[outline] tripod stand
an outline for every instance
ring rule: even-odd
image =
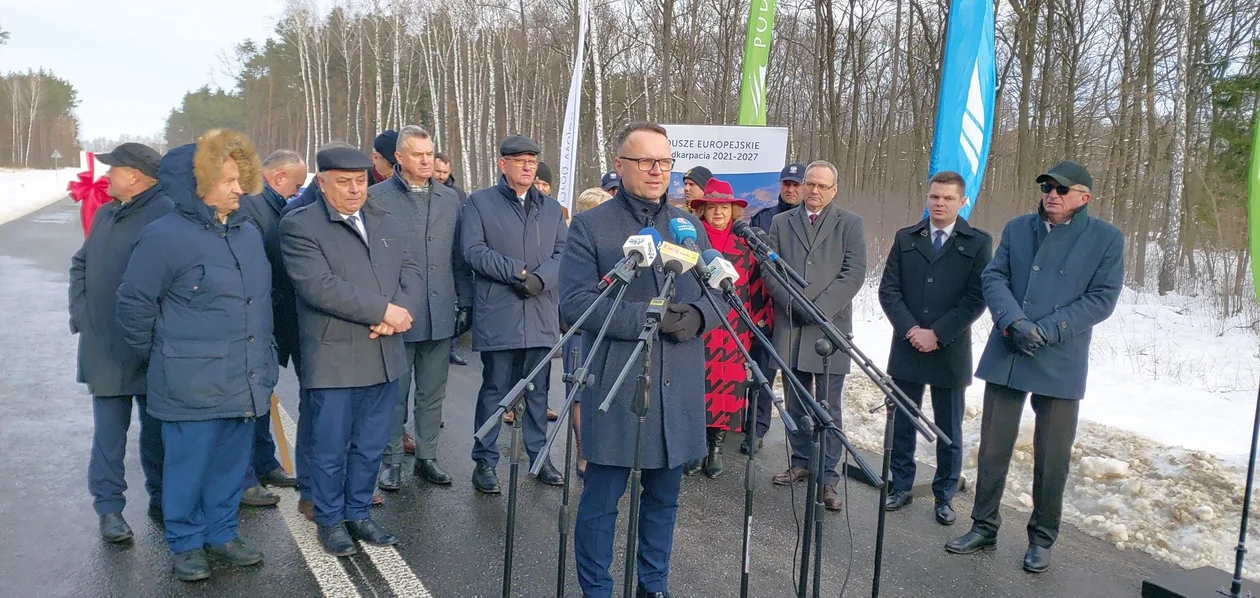
[[[606,297],[616,290],[618,294],[604,327],[615,312],[615,306],[623,297],[628,284],[635,275],[635,271],[619,271],[615,269],[606,278],[611,282],[592,303],[541,361],[507,393],[497,408],[475,433],[474,438],[481,441],[497,425],[499,420],[506,411],[512,410],[515,415],[510,439],[512,447],[509,481],[509,499],[505,535],[502,590],[504,598],[511,596],[517,495],[519,477],[520,427],[523,415],[524,392],[533,390],[533,381],[550,363],[552,358],[579,329]],[[543,450],[538,454],[539,462],[545,462],[549,452]],[[570,468],[566,458],[566,477]]]

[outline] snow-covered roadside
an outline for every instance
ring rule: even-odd
[[[49,205],[67,196],[66,186],[80,172],[77,167],[56,170],[0,169],[0,224],[15,220]]]
[[[1208,299],[1138,293],[1125,289],[1114,316],[1095,329],[1087,394],[1081,406],[1081,417],[1065,501],[1064,520],[1125,550],[1140,550],[1188,569],[1208,565],[1232,571],[1244,486],[1245,467],[1260,380],[1257,337],[1243,317],[1222,321],[1212,314]],[[870,413],[883,399],[877,389],[855,368],[845,388],[845,431],[858,447],[878,453],[882,448],[883,412]],[[874,283],[867,285],[854,301],[855,344],[878,366],[885,366],[892,330],[879,307]],[[1008,479],[1006,503],[1023,512],[1031,512],[1032,460],[1032,410],[1028,406]],[[984,382],[978,381],[968,390],[964,437],[964,478],[974,483]],[[991,326],[987,313],[973,328],[974,357],[978,359]],[[1244,574],[1260,581],[1260,555],[1247,558]],[[921,439],[917,459],[932,464],[934,450]],[[1253,526],[1249,541],[1260,545],[1260,530]],[[1023,520],[1006,524],[1022,526]]]

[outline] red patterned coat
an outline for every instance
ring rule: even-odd
[[[752,332],[738,317],[732,308],[724,313],[736,333],[734,339],[724,327],[716,328],[705,334],[705,352],[706,386],[705,398],[707,427],[742,433],[746,415],[746,391],[750,385],[744,366],[744,359],[734,342],[739,342],[746,350],[752,346]],[[729,225],[726,230],[717,230],[706,222],[704,227],[713,247],[732,263],[739,275],[736,288],[745,308],[756,322],[759,318],[768,318],[769,300],[761,281],[759,268],[745,242],[732,234]]]

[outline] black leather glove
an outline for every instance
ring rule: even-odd
[[[1020,319],[1007,327],[1007,333],[1010,340],[1017,350],[1029,356],[1033,356],[1035,351],[1047,345],[1047,341],[1040,327],[1035,323],[1027,319]]]
[[[460,307],[457,312],[455,328],[455,337],[459,337],[466,333],[471,329],[472,317],[472,308],[468,307]]]
[[[534,273],[530,273],[520,282],[514,285],[514,289],[521,298],[526,299],[536,296],[543,291],[543,283],[540,277]]]
[[[803,306],[794,302],[792,305],[791,315],[792,325],[797,327],[813,325],[817,323],[808,310]]]
[[[703,317],[697,309],[687,304],[670,304],[662,317],[660,331],[667,336],[677,342],[686,342],[696,338],[703,326]]]

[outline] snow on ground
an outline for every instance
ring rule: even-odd
[[[1208,299],[1134,292],[1126,288],[1114,315],[1095,329],[1088,382],[1065,500],[1064,520],[1123,549],[1137,549],[1187,568],[1211,565],[1232,572],[1245,480],[1245,472],[1260,380],[1260,343],[1250,324],[1241,317],[1223,321],[1213,314]],[[845,428],[855,446],[878,453],[882,444],[884,413],[869,413],[883,399],[879,392],[855,367],[846,387]],[[879,367],[885,367],[892,331],[878,304],[875,283],[867,285],[854,301],[854,342]],[[1023,512],[1031,512],[1032,452],[1032,409],[1027,407],[1005,494],[1005,502]],[[964,478],[974,483],[984,382],[978,380],[968,389],[964,437]],[[987,313],[972,327],[973,352],[977,362],[992,325]],[[921,439],[916,456],[920,462],[934,462],[934,450]],[[1260,580],[1259,556],[1246,559],[1246,576]],[[1252,526],[1248,543],[1260,544],[1260,526]],[[1005,524],[1023,526],[1023,520]]]
[[[79,173],[79,168],[72,167],[56,170],[0,169],[0,224],[19,218],[53,203],[67,196],[67,184]]]

